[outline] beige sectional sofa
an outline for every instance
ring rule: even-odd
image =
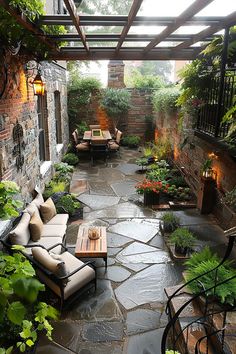
[[[8,240],[12,245],[22,245],[26,247],[25,252],[31,255],[31,248],[35,246],[41,245],[47,249],[59,243],[64,243],[64,239],[67,227],[67,223],[69,216],[68,214],[56,214],[56,210],[53,209],[53,202],[49,200],[45,202],[42,195],[38,194],[34,200],[26,207],[17,226],[9,233]],[[61,254],[61,246],[57,246],[59,247],[54,248],[54,253]],[[51,207],[53,212],[49,212]],[[46,207],[46,213],[44,212]]]

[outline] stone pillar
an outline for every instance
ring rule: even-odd
[[[123,88],[125,87],[124,80],[124,64],[122,60],[110,60],[108,66],[108,87],[117,88]]]

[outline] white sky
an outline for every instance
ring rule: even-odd
[[[140,16],[177,16],[181,14],[184,10],[194,2],[194,0],[143,0],[143,3],[137,15]],[[236,0],[213,0],[209,5],[199,12],[196,16],[226,16],[236,10]],[[91,62],[90,67],[89,73],[99,75],[104,85],[108,84],[107,83],[107,69],[108,61],[100,61],[99,66],[96,62]],[[164,30],[165,26],[131,26],[129,33],[150,34],[156,34],[160,33]],[[178,30],[173,33],[180,34],[184,34],[197,33],[208,27],[204,26],[181,26]],[[157,46],[165,46],[166,44],[162,42],[162,43]],[[127,44],[124,45],[128,45],[128,41]]]

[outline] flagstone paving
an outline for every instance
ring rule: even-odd
[[[62,312],[61,321],[55,322],[52,343],[45,338],[41,338],[35,354],[66,354],[70,353],[87,354],[160,354],[160,346],[163,329],[168,320],[164,311],[166,299],[164,293],[164,288],[170,285],[177,285],[182,279],[182,267],[172,262],[160,231],[159,224],[163,212],[153,210],[142,205],[142,197],[135,192],[135,184],[145,176],[137,172],[139,167],[134,163],[142,154],[136,150],[121,148],[121,157],[114,155],[105,167],[104,161],[97,160],[92,168],[89,161],[81,160],[72,177],[71,189],[77,194],[80,201],[85,205],[83,220],[68,225],[66,241],[70,251],[73,255],[80,223],[87,226],[105,226],[107,230],[108,258],[108,266],[106,271],[103,259],[96,259],[97,275],[97,290],[84,294],[66,310]],[[202,216],[195,210],[175,211],[180,219],[181,225],[189,227],[198,236],[197,247],[201,248],[205,244],[215,247],[222,243],[222,233],[215,220],[212,216]]]

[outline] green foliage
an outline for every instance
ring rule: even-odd
[[[76,128],[79,136],[80,135],[83,136],[84,132],[89,130],[89,127],[87,123],[88,122],[82,121],[80,123],[76,124]]]
[[[226,193],[224,197],[222,198],[224,203],[226,203],[229,207],[233,209],[234,212],[236,212],[236,185],[231,191],[227,192]]]
[[[47,57],[48,49],[47,45],[41,43],[32,33],[21,26],[6,10],[1,7],[0,10],[0,26],[1,38],[3,42],[6,46],[11,46],[16,47],[20,44],[26,48],[28,52],[37,54],[35,55],[42,59]],[[9,5],[18,10],[22,11],[24,15],[32,21],[38,20],[39,16],[44,14],[44,5],[42,1],[32,0],[10,0]],[[60,34],[66,32],[64,26],[46,26],[42,25],[41,28],[44,32],[51,34]]]
[[[128,135],[130,136],[125,136],[122,140],[122,144],[126,146],[132,147],[136,147],[140,144],[141,140],[142,139],[138,136],[134,135]]]
[[[168,178],[168,182],[170,185],[174,185],[178,188],[179,187],[185,187],[187,186],[185,180],[182,176],[172,176],[169,180]]]
[[[194,269],[199,264],[204,261],[211,260],[220,262],[218,261],[220,261],[219,257],[215,254],[213,254],[209,247],[210,246],[205,246],[201,252],[199,252],[193,253],[189,259],[187,261],[186,259],[185,265],[186,265],[188,270]]]
[[[137,165],[141,166],[144,167],[142,166],[147,166],[148,164],[148,158],[147,157],[143,157],[141,158],[140,158],[135,161]]]
[[[79,160],[79,158],[75,155],[77,154],[72,153],[68,153],[63,156],[62,161],[68,163],[70,165],[74,165],[78,164]]]
[[[235,147],[236,145],[236,95],[235,93],[233,100],[233,105],[226,113],[223,117],[222,120],[222,124],[226,124],[224,123],[230,124],[229,129],[227,135],[224,139],[229,145]]]
[[[189,187],[177,187],[174,185],[170,185],[168,189],[168,194],[175,199],[181,201],[186,201],[191,199],[191,192]],[[169,184],[169,179],[168,182]]]
[[[0,255],[0,338],[0,353],[9,353],[17,347],[21,352],[25,352],[26,350],[34,345],[40,331],[46,331],[46,335],[51,338],[52,327],[49,322],[50,319],[55,319],[59,316],[57,310],[50,306],[37,300],[39,292],[44,291],[45,287],[35,277],[35,272],[29,261],[20,253],[13,253],[13,255],[7,255],[1,252]]]
[[[201,170],[203,171],[201,172],[206,172],[208,170],[212,167],[213,160],[209,158],[210,159],[206,159],[203,164]]]
[[[152,153],[155,158],[159,161],[161,160],[165,160],[169,158],[172,152],[170,137],[166,136],[161,136],[163,137],[158,137],[158,138],[157,142],[153,143],[152,146]]]
[[[217,270],[211,271],[219,265],[219,260],[215,259],[207,259],[199,263],[194,267],[187,269],[186,276],[186,280],[189,281],[193,279],[198,276],[202,275],[199,279],[189,284],[188,286],[195,295],[205,289],[206,290],[206,296],[214,296],[218,298],[221,303],[227,303],[231,305],[234,305],[236,297],[236,271],[231,267],[229,263],[226,263],[218,268]],[[215,279],[217,284],[218,283],[225,281],[231,277],[235,277],[235,278],[223,284],[215,287],[215,289],[207,290],[215,285]],[[206,272],[208,274],[201,275]]]
[[[124,89],[107,88],[104,92],[103,96],[101,100],[101,107],[104,109],[108,116],[112,119],[114,127],[117,127],[118,125],[119,120],[121,119],[123,115],[127,113],[129,108],[130,108],[130,102],[131,94],[125,89]]]
[[[162,223],[163,221],[164,230],[170,232],[174,231],[179,225],[180,223],[180,219],[172,212],[167,212],[161,217]]]
[[[55,171],[59,172],[63,174],[73,173],[74,169],[74,167],[65,162],[62,162],[54,164]]]
[[[161,167],[154,169],[148,171],[146,175],[146,177],[148,180],[155,181],[165,181],[167,177],[169,174],[169,169],[165,167],[163,168],[159,168]]]
[[[43,195],[45,199],[46,199],[52,196],[53,194],[66,191],[68,188],[68,184],[64,181],[57,181],[51,180],[47,185],[46,183],[45,189]]]
[[[77,209],[81,207],[81,205],[79,201],[77,200],[75,196],[71,194],[68,194],[63,196],[55,203],[56,207],[58,213],[67,213],[71,216],[73,215],[76,210]]]
[[[181,227],[179,228],[177,228],[170,236],[170,241],[177,246],[183,248],[187,248],[192,249],[192,248],[194,245],[196,240],[194,236],[187,228]]]
[[[152,101],[154,109],[154,111],[158,112],[162,112],[170,114],[175,112],[177,111],[177,107],[176,103],[178,98],[180,94],[180,92],[179,88],[175,87],[170,87],[166,88],[162,88],[152,94]]]
[[[165,352],[165,354],[182,354],[180,353],[179,352],[175,350],[171,350],[167,349]]]
[[[148,75],[144,75],[139,72],[140,71],[133,70],[132,75],[132,81],[131,86],[138,89],[159,89],[163,87],[164,87],[164,79],[158,76]]]
[[[17,217],[19,214],[18,209],[22,207],[24,205],[21,201],[14,199],[17,194],[18,194],[20,190],[16,183],[11,181],[1,181],[0,184],[0,219],[8,219],[12,217]]]

